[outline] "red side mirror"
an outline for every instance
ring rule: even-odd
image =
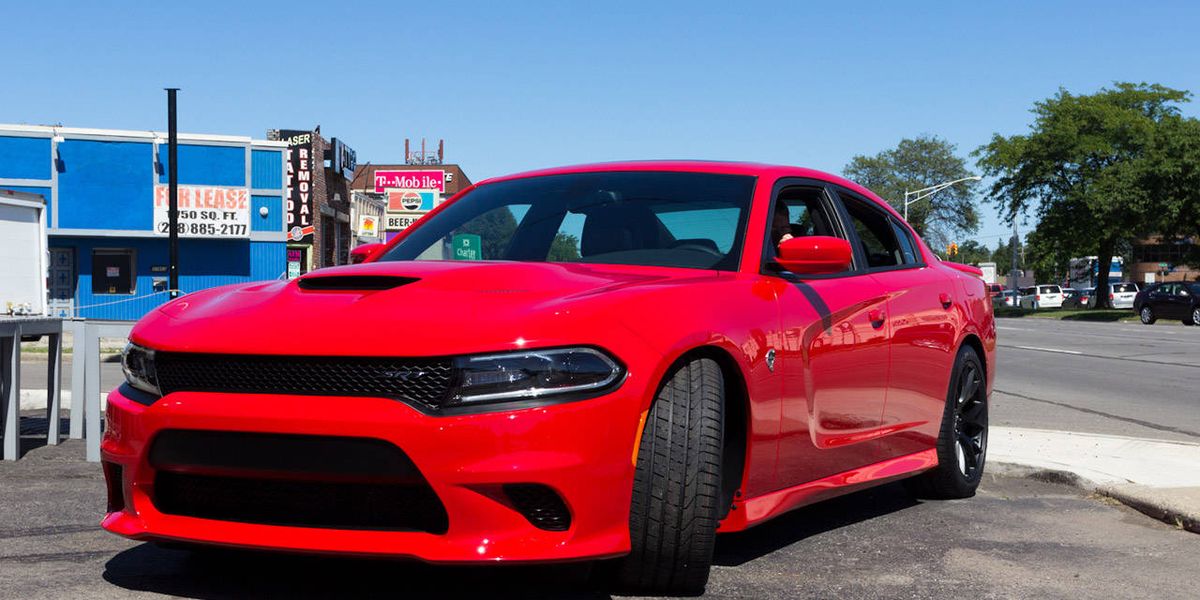
[[[384,248],[386,244],[380,243],[371,243],[358,246],[351,250],[350,255],[352,264],[357,264],[369,261],[377,256]]]
[[[850,269],[852,265],[852,250],[849,242],[841,238],[826,236],[802,236],[785,240],[779,244],[777,262],[790,272],[800,275],[814,275],[839,273]]]

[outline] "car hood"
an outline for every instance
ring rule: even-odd
[[[162,350],[251,354],[388,355],[433,356],[582,342],[576,332],[593,332],[619,324],[620,301],[661,289],[723,277],[719,272],[691,269],[552,263],[409,261],[372,263],[318,270],[291,281],[265,282],[227,286],[186,295],[155,310],[138,323],[130,337],[134,342]]]

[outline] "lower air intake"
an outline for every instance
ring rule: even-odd
[[[565,531],[569,529],[571,522],[570,512],[561,497],[548,486],[537,484],[508,484],[503,486],[504,491],[514,506],[531,524],[540,529],[551,531]]]

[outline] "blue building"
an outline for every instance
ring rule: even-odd
[[[0,124],[0,188],[42,195],[45,202],[50,255],[49,298],[53,313],[98,319],[135,319],[168,300],[168,229],[166,213],[168,158],[166,133]],[[285,191],[285,143],[235,136],[179,134],[178,159],[180,227],[179,286],[184,293],[230,283],[279,278],[286,273]]]

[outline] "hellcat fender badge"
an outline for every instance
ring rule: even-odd
[[[773,372],[775,363],[776,355],[776,351],[773,349],[769,349],[766,354],[765,359],[766,364],[769,370]]]

